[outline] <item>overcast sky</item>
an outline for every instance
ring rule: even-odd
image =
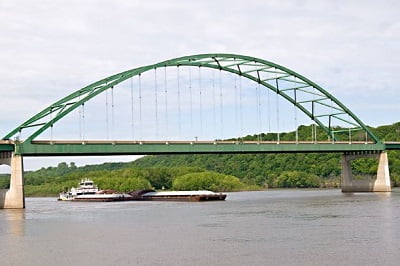
[[[396,0],[367,1],[303,1],[299,0],[239,1],[185,1],[171,0],[167,1],[87,0],[35,0],[0,0],[0,135],[3,136],[20,123],[58,99],[92,82],[121,71],[185,55],[201,53],[234,53],[258,57],[283,65],[300,73],[321,85],[343,102],[367,124],[376,126],[400,121],[399,83],[396,78],[400,72],[400,2]],[[26,158],[25,163],[26,169],[34,169],[42,166],[55,165],[66,158]],[[129,160],[133,158],[69,158],[80,165],[108,160]]]

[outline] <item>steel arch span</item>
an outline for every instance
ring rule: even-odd
[[[368,138],[375,143],[382,143],[353,112],[326,90],[312,81],[296,72],[285,67],[259,58],[235,54],[198,54],[171,59],[154,64],[131,69],[105,78],[80,89],[52,104],[17,127],[5,136],[3,140],[10,139],[26,128],[34,128],[34,132],[23,141],[31,142],[47,129],[51,127],[61,119],[71,112],[103,92],[132,77],[139,76],[145,72],[159,68],[184,66],[203,67],[229,72],[258,83],[265,88],[276,93],[299,109],[320,127],[334,140],[339,140],[337,136],[343,129],[335,129],[334,122],[339,120],[349,126],[344,131],[364,131]],[[48,122],[40,122],[44,120]]]

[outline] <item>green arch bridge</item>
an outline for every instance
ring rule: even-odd
[[[0,207],[7,208],[21,208],[25,207],[23,191],[23,156],[114,155],[180,154],[201,153],[288,153],[335,152],[343,154],[342,165],[342,191],[390,191],[390,181],[386,150],[400,150],[400,143],[385,143],[378,139],[364,123],[348,108],[334,96],[317,84],[296,72],[285,67],[259,58],[234,54],[200,54],[181,57],[129,70],[104,78],[78,90],[52,104],[27,120],[11,131],[0,140],[0,164],[7,164],[11,166],[11,176],[10,189],[0,193]],[[143,73],[167,67],[192,67],[213,69],[232,74],[255,83],[262,88],[274,93],[294,106],[313,121],[318,128],[324,130],[330,141],[292,141],[279,141],[279,134],[277,141],[251,141],[235,140],[187,141],[179,140],[175,141],[125,140],[45,140],[37,138],[44,132],[50,129],[69,114],[102,93],[111,90],[117,85],[133,77],[140,77]],[[352,180],[350,161],[361,157],[372,157],[380,159],[376,181],[358,180]],[[360,132],[366,138],[362,141],[352,141],[351,137],[343,139],[343,135],[350,135],[354,132]],[[28,130],[32,132],[24,139],[19,139],[17,135]],[[339,128],[333,125],[338,121],[347,126]]]

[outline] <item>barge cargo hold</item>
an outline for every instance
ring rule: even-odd
[[[222,193],[216,193],[211,191],[201,190],[199,191],[172,191],[160,192],[150,191],[142,194],[137,198],[141,200],[154,201],[191,201],[195,202],[202,201],[216,201],[225,200],[227,195]]]

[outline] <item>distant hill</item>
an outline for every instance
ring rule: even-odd
[[[219,154],[197,155],[168,155],[148,156],[138,159],[131,164],[135,167],[172,167],[185,166],[198,167],[209,170],[239,177],[243,181],[250,184],[265,185],[273,186],[276,179],[283,171],[298,171],[316,175],[325,180],[335,180],[339,183],[341,170],[340,159],[341,155],[334,153],[330,154],[324,153],[322,154]],[[391,125],[387,125],[369,129],[380,139],[388,141],[400,141],[400,122]],[[375,160],[364,159],[353,162],[353,171],[355,175],[375,175],[377,164]],[[390,169],[392,178],[395,184],[400,183],[400,152],[392,150],[389,154]],[[299,126],[298,133],[302,139],[307,139],[306,134],[311,132],[311,126]],[[289,132],[280,134],[281,140],[293,140],[296,132]],[[262,140],[274,140],[277,134],[261,134]],[[250,135],[243,138],[245,140],[256,140],[261,136],[257,135]],[[318,137],[319,140],[323,139],[324,133],[320,130]],[[308,140],[312,140],[311,134],[309,134]],[[361,135],[359,141],[364,137]]]
[[[231,181],[234,176],[243,184],[239,186],[236,180],[236,188],[250,189],[269,187],[304,187],[339,186],[341,169],[340,162],[340,154],[331,153],[314,154],[219,154],[197,155],[168,155],[146,156],[135,161],[127,163],[108,163],[78,167],[74,164],[61,163],[56,167],[43,168],[36,171],[25,172],[25,187],[26,195],[54,195],[63,190],[77,185],[78,181],[83,178],[92,178],[100,187],[125,191],[153,187],[157,189],[164,188],[168,189],[173,188],[173,182],[177,177],[199,173],[205,178],[209,178],[217,176]],[[392,125],[386,125],[371,129],[380,139],[388,141],[400,141],[400,122]],[[353,172],[356,176],[375,175],[377,164],[376,160],[366,159],[359,159],[352,164]],[[389,151],[390,168],[393,185],[400,185],[400,151]],[[277,134],[246,135],[243,140],[256,140],[260,137],[264,140],[274,140]],[[311,126],[300,126],[298,130],[301,139],[307,139],[307,133],[311,141]],[[7,188],[9,184],[9,175],[0,175],[0,188]],[[295,132],[289,132],[280,134],[281,140],[289,140],[294,138]],[[318,139],[322,140],[324,132],[319,132]],[[211,173],[219,173],[224,175],[217,175]],[[354,136],[354,141],[358,136]]]

